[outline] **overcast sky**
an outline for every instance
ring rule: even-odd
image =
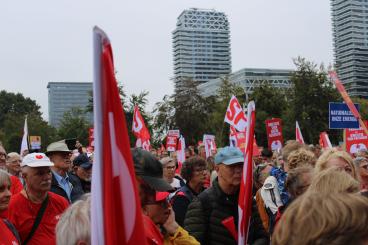
[[[263,68],[294,68],[292,58],[300,55],[317,63],[323,62],[327,65],[333,62],[330,4],[329,0],[175,0],[158,0],[104,1],[86,0],[68,1],[64,0],[52,1],[31,0],[33,1],[0,1],[0,88],[13,92],[20,92],[36,101],[41,106],[44,118],[48,119],[48,95],[46,86],[48,82],[79,82],[92,81],[92,29],[95,24],[105,30],[112,43],[115,65],[118,80],[122,81],[128,94],[137,93],[143,90],[149,90],[149,109],[166,94],[172,94],[173,85],[170,79],[173,75],[172,48],[172,32],[175,28],[177,18],[183,10],[192,7],[213,9],[227,13],[230,24],[232,59],[232,70],[236,71],[244,67]]]

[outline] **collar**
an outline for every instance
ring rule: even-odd
[[[59,183],[63,180],[64,180],[68,182],[69,182],[69,177],[67,173],[66,173],[65,177],[64,177],[60,175],[56,172],[52,170],[52,172],[54,175],[58,183],[59,181]]]

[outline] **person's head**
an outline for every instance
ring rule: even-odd
[[[313,177],[314,170],[312,167],[308,166],[303,166],[301,167],[296,168],[289,170],[287,178],[285,184],[286,189],[290,195],[292,199],[295,199],[306,191],[310,185]]]
[[[283,161],[286,162],[287,162],[288,157],[290,153],[303,147],[303,145],[297,141],[295,140],[288,140],[285,145],[282,149],[281,152]]]
[[[6,160],[7,154],[4,147],[3,148],[2,144],[0,144],[0,169],[4,169],[5,171],[6,167]]]
[[[0,169],[0,213],[8,208],[9,200],[10,202],[11,192],[10,193],[11,182],[10,177],[8,173],[3,170]]]
[[[220,149],[220,151],[216,154],[215,159],[216,168],[218,175],[219,184],[221,188],[235,188],[240,186],[242,173],[243,169],[244,160],[244,156],[242,152],[238,148],[234,147],[225,147]]]
[[[52,177],[50,167],[54,166],[50,160],[45,154],[41,153],[32,153],[25,156],[22,161],[21,165],[22,169],[22,175],[26,185],[26,189],[35,192],[45,193],[50,190]]]
[[[54,142],[50,144],[47,148],[47,150],[46,154],[54,164],[54,168],[66,172],[70,170],[71,166],[71,152],[68,148],[64,140],[62,141]]]
[[[165,157],[160,160],[161,164],[162,162],[163,174],[163,178],[167,180],[170,184],[172,182],[174,177],[175,177],[176,163],[176,162],[173,158],[169,157]]]
[[[316,160],[314,153],[310,151],[303,148],[300,148],[300,149],[293,151],[288,156],[286,164],[289,170],[299,167],[304,166],[309,166],[314,167]]]
[[[264,163],[265,164],[260,164],[255,167],[253,175],[254,182],[254,186],[257,190],[261,188],[263,186],[264,182],[269,175],[272,168],[272,166]]]
[[[6,160],[6,165],[9,173],[17,176],[20,172],[21,170],[20,165],[21,161],[21,157],[18,153],[14,152],[12,152],[8,154]]]
[[[73,169],[75,174],[81,179],[85,181],[91,181],[92,169],[93,164],[90,161],[90,160],[86,154],[79,154],[73,161]]]
[[[203,158],[206,159],[206,154],[205,147],[202,143],[199,147],[198,145],[198,155]]]
[[[263,148],[261,152],[261,155],[263,162],[270,162],[272,159],[273,154],[272,151],[271,151],[267,148]]]
[[[364,157],[358,157],[353,160],[353,161],[356,168],[357,169],[361,179],[367,180],[368,178],[368,159]]]
[[[62,215],[56,226],[56,240],[58,245],[67,245],[71,244],[76,245],[87,245],[91,244],[91,229],[90,231],[91,224],[90,220],[91,214],[90,215],[91,204],[90,195],[88,194],[82,197],[85,199],[79,200],[71,205]]]
[[[203,184],[205,180],[206,176],[206,161],[201,157],[197,156],[193,156],[185,160],[182,167],[181,171],[181,175],[183,179],[185,179],[187,183],[191,183],[195,185],[198,184]]]
[[[157,224],[161,224],[165,222],[168,217],[170,213],[169,206],[167,202],[166,198],[162,198],[162,192],[172,191],[172,187],[163,178],[163,171],[161,162],[155,158],[152,154],[147,151],[138,148],[132,150],[133,159],[136,177],[139,184],[139,194],[141,202],[142,210],[145,214],[151,218],[153,222]]]
[[[319,193],[314,192],[310,193],[306,193],[298,198],[287,208],[275,228],[272,238],[272,245],[287,245],[291,244],[296,245],[314,244],[318,245],[327,244],[351,244],[360,245],[367,244],[368,240],[368,228],[367,224],[368,216],[368,203],[366,197],[354,194],[341,193],[337,194]]]
[[[359,182],[353,178],[347,173],[336,167],[332,167],[319,172],[317,172],[312,180],[311,184],[308,189],[308,192],[313,192],[326,193],[355,193],[359,192],[360,188]]]
[[[318,159],[315,166],[317,172],[319,172],[331,167],[336,167],[342,170],[343,170],[349,174],[358,181],[358,175],[352,159],[350,155],[347,152],[343,151],[339,151],[335,149],[330,149],[323,152],[323,153]]]

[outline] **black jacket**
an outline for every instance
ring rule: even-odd
[[[72,203],[78,200],[84,193],[82,186],[80,182],[79,178],[72,174],[68,173],[70,185],[72,189],[71,192],[71,199],[70,201],[66,193],[62,187],[59,184],[56,178],[55,177],[54,173],[52,173],[52,178],[51,189],[50,191],[63,197],[68,200],[69,203]]]
[[[237,242],[228,230],[221,222],[232,216],[236,227],[238,222],[238,203],[237,203],[239,192],[231,196],[225,194],[221,189],[217,179],[213,182],[213,186],[203,192],[196,198],[192,202],[189,206],[186,215],[184,223],[184,228],[202,244],[209,245],[220,245],[224,244],[228,245],[237,244]],[[248,244],[254,244],[258,245],[269,244],[269,237],[267,233],[264,229],[256,206],[256,202],[253,199],[252,208],[252,214],[248,237]]]

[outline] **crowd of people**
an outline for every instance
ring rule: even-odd
[[[368,151],[361,151],[353,156],[338,148],[322,149],[318,146],[300,144],[296,141],[287,141],[280,152],[272,152],[266,148],[262,149],[260,156],[253,156],[253,196],[251,206],[251,217],[247,239],[247,243],[256,245],[269,244],[277,245],[296,244],[368,244]],[[148,244],[237,244],[238,210],[238,200],[245,156],[239,148],[229,146],[211,152],[211,156],[207,157],[202,144],[196,147],[190,146],[185,153],[185,160],[182,164],[178,162],[175,152],[158,149],[147,151],[137,147],[132,150],[136,181],[138,187],[146,240]],[[93,166],[93,154],[77,143],[75,150],[70,150],[64,140],[49,144],[45,153],[30,153],[22,156],[14,152],[7,153],[0,144],[0,244],[60,244],[91,244],[90,220],[91,198],[90,196]]]

